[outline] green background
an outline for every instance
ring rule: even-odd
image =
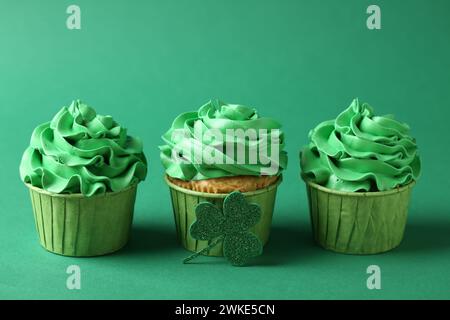
[[[275,298],[279,299],[314,298],[338,299],[343,298],[450,298],[450,185],[448,127],[450,112],[450,1],[444,0],[382,0],[236,1],[179,0],[159,1],[8,1],[0,0],[0,148],[1,152],[0,217],[0,298],[181,298]],[[270,244],[254,266],[241,268],[231,267],[225,260],[202,257],[189,266],[180,263],[189,254],[176,243],[172,211],[159,157],[160,136],[180,112],[196,109],[208,100],[216,97],[232,102],[254,105],[261,114],[278,118],[284,125],[290,162],[278,194]],[[20,180],[18,170],[20,159],[35,126],[49,119],[73,98],[80,98],[95,107],[100,114],[111,114],[133,134],[143,139],[150,165],[148,179],[140,185],[131,242],[124,250],[111,256],[77,259],[48,254],[38,243],[28,193]],[[399,120],[409,123],[418,142],[423,162],[423,174],[414,191],[404,243],[393,252],[372,256],[348,256],[325,251],[312,243],[304,185],[299,178],[298,150],[307,142],[307,132],[319,122],[336,116],[355,96],[372,104],[378,114],[394,113]],[[373,3],[380,5],[382,12],[382,29],[374,32],[366,28],[366,7]],[[82,290],[66,290],[66,267],[72,264],[80,265],[82,273]],[[66,29],[66,7],[74,3],[82,8],[82,30]],[[368,290],[366,268],[372,264],[380,265],[382,273],[382,290]]]

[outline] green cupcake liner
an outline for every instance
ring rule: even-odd
[[[203,241],[192,238],[189,233],[190,227],[196,220],[195,208],[198,203],[209,201],[221,209],[225,198],[229,194],[215,194],[195,191],[177,186],[168,180],[166,175],[165,180],[169,187],[171,197],[177,237],[180,243],[189,251],[196,252],[201,250],[209,245],[210,241]],[[243,194],[248,202],[258,204],[261,209],[261,218],[257,225],[250,229],[260,240],[262,244],[266,244],[269,239],[277,188],[282,179],[280,176],[277,182],[265,188]],[[221,242],[204,255],[213,256],[223,256],[223,248]]]
[[[39,237],[40,243],[46,250],[60,255],[77,257],[88,256],[95,256],[107,254],[117,251],[127,243],[129,237],[133,216],[137,185],[131,186],[119,192],[112,192],[96,196],[86,197],[81,194],[54,194],[27,184],[30,192],[36,226]]]
[[[326,249],[341,253],[354,254],[374,254],[388,251],[398,246],[403,238],[411,192],[414,182],[402,187],[383,192],[366,192],[356,193],[342,192],[329,189],[311,182],[305,179],[309,205],[311,222],[314,240]]]

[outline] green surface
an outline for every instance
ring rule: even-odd
[[[329,298],[450,298],[450,186],[448,128],[450,97],[450,2],[446,0],[376,1],[382,8],[382,30],[372,32],[366,28],[366,7],[374,1],[272,1],[133,1],[75,1],[82,8],[82,30],[66,30],[66,8],[73,1],[6,1],[0,0],[0,100],[1,120],[0,275],[0,298]],[[169,191],[163,180],[163,170],[159,160],[160,135],[168,129],[173,118],[182,111],[194,109],[209,99],[215,98],[257,106],[261,114],[277,117],[284,125],[290,162],[277,196],[271,239],[255,267],[233,268],[223,259],[200,257],[206,263],[181,264],[188,253],[177,244]],[[18,168],[21,155],[36,124],[49,120],[64,105],[74,98],[80,98],[96,106],[98,113],[112,115],[134,135],[142,137],[149,162],[149,177],[139,188],[131,243],[120,253],[105,257],[76,259],[50,254],[39,246],[28,191],[19,178]],[[423,175],[414,190],[404,242],[395,251],[375,256],[348,256],[325,251],[312,243],[305,188],[299,177],[298,151],[307,141],[307,132],[321,121],[334,118],[356,96],[376,106],[378,114],[391,113],[411,125],[423,158]],[[82,273],[82,290],[66,290],[66,267],[78,263]],[[382,290],[368,290],[366,268],[372,264],[380,265],[382,275]]]

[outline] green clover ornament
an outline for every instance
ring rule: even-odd
[[[203,202],[198,204],[195,209],[197,220],[190,226],[190,234],[194,239],[206,241],[211,241],[207,247],[195,253],[183,261],[185,263],[208,251],[219,243],[223,242],[223,254],[234,266],[241,266],[246,264],[249,259],[262,254],[262,245],[258,237],[253,233],[249,229],[257,224],[261,217],[261,210],[258,205],[248,203],[242,193],[236,191],[227,195],[224,201],[222,210],[209,202]]]

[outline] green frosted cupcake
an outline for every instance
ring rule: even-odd
[[[199,203],[210,202],[221,210],[225,197],[234,191],[240,191],[249,203],[257,204],[261,209],[261,218],[258,224],[251,230],[264,245],[269,238],[277,188],[282,179],[281,174],[287,163],[287,155],[284,150],[284,136],[280,129],[282,125],[272,118],[260,117],[255,109],[247,106],[224,103],[213,99],[195,111],[180,114],[174,121],[170,129],[163,135],[164,145],[160,146],[160,156],[166,175],[165,180],[169,187],[178,239],[185,248],[191,251],[198,251],[208,247],[210,241],[192,238],[190,228],[196,220],[196,208]],[[224,255],[221,243],[207,252],[208,255],[219,256]]]
[[[20,166],[20,176],[29,189],[37,230],[41,245],[47,250],[58,254],[70,256],[93,256],[111,253],[123,247],[128,239],[132,221],[137,186],[139,182],[145,179],[147,172],[147,164],[141,141],[127,135],[127,131],[109,116],[98,115],[93,108],[77,100],[68,107],[63,107],[51,121],[39,125],[33,132],[30,145],[24,152]]]
[[[360,104],[356,98],[350,106],[335,119],[323,122],[309,133],[310,143],[300,153],[302,176],[306,183],[314,239],[324,248],[342,253],[361,254],[373,254],[390,250],[398,246],[402,240],[406,223],[411,190],[420,174],[421,164],[415,140],[409,134],[409,126],[395,120],[393,116],[375,116],[372,108],[366,103]]]

